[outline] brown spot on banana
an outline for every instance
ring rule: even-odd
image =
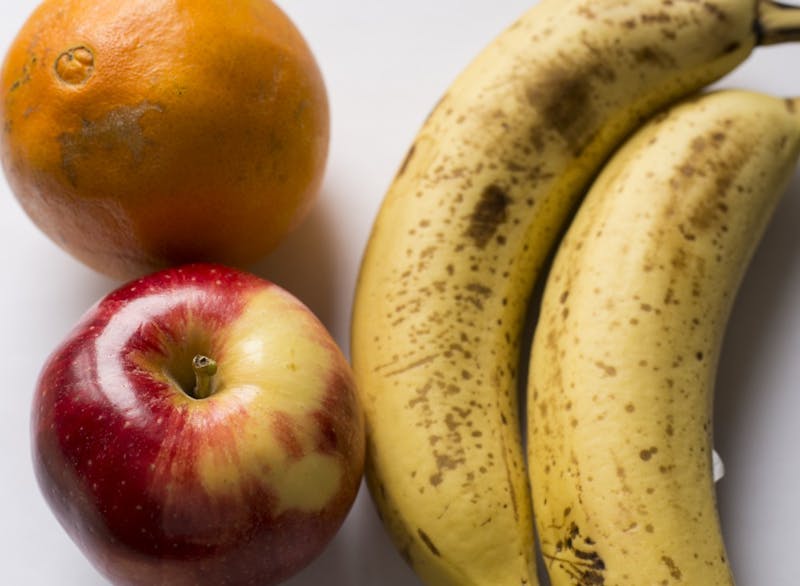
[[[396,178],[399,178],[405,171],[410,161],[414,155],[416,145],[412,144],[407,153],[401,164],[400,168],[398,170]]]
[[[563,539],[558,541],[553,552],[542,552],[547,565],[552,568],[555,564],[566,575],[570,578],[570,582],[578,586],[605,586],[605,563],[598,553],[593,548],[595,542],[591,537],[582,535],[580,528],[572,521],[567,527],[567,532]],[[569,508],[565,513],[565,519],[569,514]]]
[[[668,556],[662,556],[662,560],[667,567],[669,571],[671,577],[677,580],[682,580],[682,573],[680,569],[672,559]]]
[[[658,451],[658,447],[654,446],[647,449],[640,450],[640,458],[644,461],[649,461]]]
[[[666,51],[656,46],[637,48],[631,52],[633,59],[636,64],[644,64],[644,63],[656,65],[660,67],[671,68],[677,65],[675,59]]]
[[[639,21],[643,24],[663,24],[672,22],[672,17],[669,13],[664,11],[642,14]]]
[[[594,87],[598,83],[612,84],[616,77],[615,71],[606,65],[596,63],[592,69],[582,70],[573,68],[571,63],[566,62],[562,65],[555,66],[545,75],[528,87],[526,95],[531,105],[542,112],[542,120],[548,128],[561,136],[575,155],[579,155],[594,137],[594,129],[598,123],[594,100],[600,91]],[[538,132],[532,136],[539,136]]]
[[[727,20],[728,16],[726,12],[718,3],[710,2],[704,2],[703,6],[706,11],[711,14],[717,19],[723,22]]]
[[[420,539],[431,552],[435,556],[440,558],[441,554],[431,539],[422,529],[418,529],[417,533]]]
[[[508,219],[508,208],[511,202],[506,190],[496,184],[490,184],[484,188],[478,201],[469,217],[469,223],[466,234],[478,248],[485,248],[487,244],[495,234],[500,226]]]
[[[609,377],[613,377],[617,375],[617,370],[614,366],[606,364],[601,361],[596,361],[595,364],[604,374],[604,376]]]

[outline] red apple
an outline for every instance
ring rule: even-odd
[[[250,274],[215,265],[197,264],[159,272],[122,286],[92,307],[44,366],[35,394],[32,416],[33,461],[40,488],[58,520],[99,571],[117,585],[270,585],[291,576],[318,555],[339,528],[357,494],[364,463],[364,425],[348,363],[326,329],[302,303],[278,286]]]

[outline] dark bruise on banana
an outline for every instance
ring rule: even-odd
[[[368,481],[383,519],[408,561],[423,572],[452,563],[450,549],[459,547],[457,531],[503,532],[507,550],[533,560],[533,533],[527,481],[518,424],[517,387],[518,356],[528,299],[539,273],[584,190],[614,146],[654,110],[715,80],[743,61],[754,45],[754,7],[744,0],[649,0],[626,3],[545,1],[511,27],[469,66],[437,104],[401,164],[375,223],[359,277],[354,310],[352,358],[366,407],[369,433]],[[419,454],[407,468],[405,456],[409,448]],[[515,584],[535,581],[530,574]],[[426,510],[428,518],[421,518],[414,510]]]
[[[529,420],[535,508],[539,521],[543,556],[555,585],[663,583],[732,584],[718,523],[711,477],[711,411],[714,371],[726,322],[738,285],[776,202],[798,159],[800,128],[794,101],[721,94],[686,101],[681,110],[656,117],[645,135],[611,161],[568,231],[549,277],[533,351]],[[616,259],[610,274],[602,259]]]
[[[564,538],[556,542],[552,552],[543,552],[543,557],[548,567],[555,563],[575,584],[586,585],[605,585],[604,571],[605,563],[599,554],[594,548],[595,542],[591,537],[582,535],[579,527],[573,521],[566,525],[566,521],[557,529],[564,532]],[[564,512],[565,521],[569,516],[570,510],[569,506]]]

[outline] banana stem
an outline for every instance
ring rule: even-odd
[[[772,0],[758,0],[758,13],[755,25],[756,41],[758,45],[770,45],[788,42],[800,41],[800,6],[786,4]]]

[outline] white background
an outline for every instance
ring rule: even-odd
[[[279,2],[305,34],[324,72],[332,107],[332,143],[326,178],[318,204],[309,218],[272,257],[254,269],[296,294],[316,312],[346,351],[351,302],[360,257],[382,195],[426,114],[461,68],[489,40],[533,3],[529,0],[407,0],[403,2],[377,2],[365,0],[286,0]],[[716,445],[728,468],[718,492],[729,554],[740,585],[800,585],[800,565],[796,562],[800,533],[800,468],[795,447],[800,440],[800,359],[800,229],[800,172],[793,181],[744,282],[728,332],[719,374],[716,409]],[[28,427],[29,405],[38,372],[45,358],[90,304],[119,284],[80,266],[41,235],[19,208],[4,180],[0,181],[0,429],[0,583],[24,586],[93,586],[105,584],[61,530],[39,494],[30,465]],[[373,510],[367,492],[363,489],[342,530],[321,557],[287,583],[291,586],[408,586],[420,584],[391,547]],[[718,84],[758,89],[785,95],[800,93],[800,45],[758,49],[746,64]],[[21,24],[35,6],[34,0],[4,0],[0,12],[0,49],[4,52]]]

